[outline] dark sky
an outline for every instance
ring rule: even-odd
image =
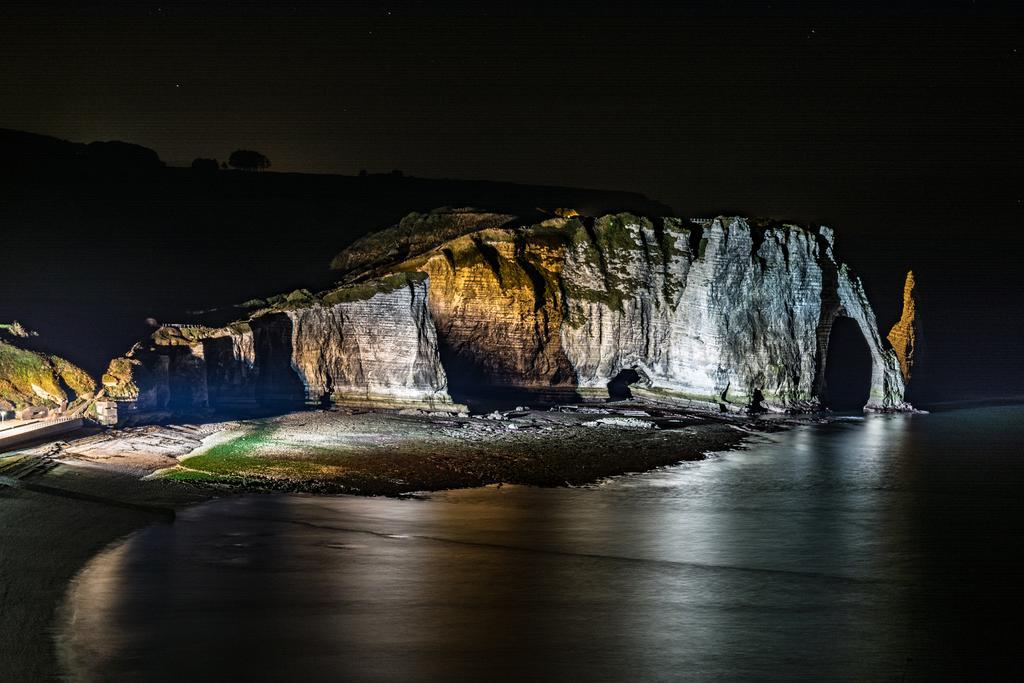
[[[634,190],[666,203],[685,216],[729,212],[826,223],[838,229],[844,254],[862,271],[885,328],[897,312],[902,275],[913,266],[929,313],[949,326],[939,332],[949,368],[968,357],[982,385],[1001,381],[1000,393],[1024,393],[1024,318],[1019,277],[1024,197],[1023,151],[1024,22],[1019,8],[969,2],[869,3],[503,3],[497,11],[487,3],[90,3],[7,3],[0,11],[0,126],[82,141],[120,139],[154,148],[169,165],[186,165],[197,155],[225,159],[234,148],[256,148],[271,157],[273,170],[350,174],[399,168],[412,175]],[[980,356],[971,346],[989,344]]]
[[[224,157],[238,146],[264,150],[278,170],[341,173],[399,168],[415,175],[493,179],[640,190],[674,204],[746,204],[752,194],[777,197],[755,208],[768,214],[792,209],[812,196],[828,204],[871,176],[897,182],[954,168],[991,170],[1015,163],[1021,151],[1020,92],[1024,47],[1018,18],[993,16],[985,4],[952,3],[942,12],[847,10],[822,4],[801,6],[828,12],[817,17],[792,4],[748,3],[723,16],[697,4],[688,16],[658,16],[658,6],[624,3],[635,15],[616,17],[550,12],[542,16],[484,16],[478,5],[449,8],[469,16],[430,16],[428,3],[335,3],[349,9],[341,14],[327,3],[270,5],[149,2],[102,10],[81,4],[74,14],[27,4],[0,27],[0,125],[78,140],[123,139],[155,148],[169,164],[186,165],[196,156]],[[578,7],[610,13],[615,6],[553,4],[554,9]]]

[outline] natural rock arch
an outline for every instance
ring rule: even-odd
[[[838,267],[836,282],[823,283],[820,322],[817,335],[818,341],[817,371],[814,383],[814,395],[820,399],[824,388],[825,372],[828,356],[828,339],[837,317],[850,317],[856,323],[867,344],[867,349],[871,356],[871,379],[864,410],[875,412],[904,411],[910,407],[903,401],[904,385],[895,351],[885,345],[879,332],[878,322],[868,301],[863,285],[844,263]]]
[[[856,321],[850,317],[845,315],[835,317],[830,328],[826,346],[822,351],[823,358],[820,389],[820,399],[824,407],[834,410],[854,410],[864,407],[870,399],[872,371],[872,358],[868,342]]]

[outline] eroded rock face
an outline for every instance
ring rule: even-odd
[[[622,213],[593,220],[557,219],[524,229],[488,229],[444,243],[421,259],[403,264],[430,274],[430,305],[449,372],[459,368],[475,376],[483,387],[500,390],[515,388],[607,398],[609,384],[625,370],[637,373],[633,394],[724,409],[814,410],[819,407],[829,332],[834,318],[843,314],[857,321],[872,351],[873,369],[869,410],[904,410],[902,382],[893,351],[884,347],[860,281],[834,259],[831,230],[815,232],[784,224],[751,227],[743,218],[719,218],[699,226],[674,219],[651,220]]]
[[[834,256],[832,231],[778,223],[752,223],[735,216],[710,220],[650,219],[622,213],[598,218],[557,217],[529,227],[508,227],[509,216],[455,210],[414,215],[394,229],[366,238],[334,260],[346,273],[343,286],[328,292],[281,298],[279,304],[227,328],[162,328],[129,365],[159,384],[167,373],[165,406],[180,401],[196,405],[276,401],[353,402],[375,405],[452,406],[452,394],[458,401],[529,393],[543,400],[608,397],[608,387],[629,375],[633,394],[725,410],[805,411],[820,408],[829,333],[836,316],[857,320],[872,355],[870,410],[905,410],[903,378],[896,353],[885,345],[860,280]],[[162,389],[146,389],[135,379],[136,395],[164,401]]]
[[[137,346],[126,357],[113,360],[104,380],[109,395],[117,400],[134,402],[140,411],[197,410],[268,404],[294,404],[322,402],[435,407],[452,405],[446,390],[446,377],[439,360],[435,329],[426,306],[427,283],[424,277],[401,276],[373,283],[333,290],[306,305],[261,311],[247,321],[222,328],[163,327],[153,335],[154,344]]]
[[[446,391],[446,376],[440,362],[435,328],[427,307],[428,284],[424,279],[387,292],[380,292],[367,299],[327,305],[318,305],[286,312],[291,323],[292,366],[302,383],[307,398],[384,405],[394,404],[438,407],[452,403]]]
[[[914,296],[915,282],[913,271],[909,271],[906,276],[903,294],[903,306],[900,320],[892,327],[887,336],[888,341],[896,353],[904,380],[909,380],[914,362],[914,356],[916,337],[916,301]]]
[[[471,395],[500,395],[525,390],[550,400],[573,398],[576,387],[576,373],[562,346],[564,300],[561,273],[565,252],[562,245],[537,239],[535,234],[521,231],[489,229],[450,241],[414,266],[428,275],[430,284],[428,306],[437,331],[442,359],[456,389]]]
[[[650,221],[617,216],[595,226],[596,234],[617,232],[618,249],[605,249],[603,269],[613,277],[597,277],[589,242],[576,243],[570,253],[565,277],[579,283],[582,295],[569,305],[579,326],[568,326],[563,333],[583,385],[598,395],[619,372],[633,368],[642,378],[634,393],[733,408],[813,409],[817,404],[814,392],[822,272],[817,236],[792,226],[762,228],[757,236],[742,219],[716,219],[701,230],[672,219],[664,222],[658,231]],[[588,283],[603,284],[597,291],[585,289]]]

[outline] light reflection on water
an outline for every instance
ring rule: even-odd
[[[880,416],[758,437],[746,449],[584,489],[491,488],[436,494],[425,500],[260,495],[219,500],[184,511],[173,525],[154,526],[94,559],[71,588],[58,631],[59,648],[68,674],[77,679],[252,677],[286,679],[560,678],[671,679],[695,677],[840,678],[911,678],[979,669],[958,625],[980,601],[964,592],[990,558],[970,530],[984,521],[993,534],[991,502],[996,499],[1011,528],[1021,521],[1021,504],[1002,489],[1022,480],[1015,454],[1024,414],[1020,408],[994,408],[926,416]],[[1005,478],[989,476],[970,461],[981,453]],[[985,662],[998,662],[998,651],[988,651]]]

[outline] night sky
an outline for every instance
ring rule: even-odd
[[[890,4],[756,3],[665,5],[646,3],[515,3],[495,12],[478,3],[78,3],[72,8],[51,3],[6,5],[0,14],[0,126],[81,141],[120,139],[154,148],[169,165],[188,165],[195,156],[225,158],[234,148],[255,148],[270,157],[275,171],[347,174],[401,170],[419,177],[483,179],[636,191],[666,203],[682,215],[734,212],[825,223],[838,229],[844,254],[864,273],[886,329],[897,309],[901,277],[910,266],[920,271],[919,286],[933,306],[932,318],[960,322],[932,337],[946,336],[946,351],[987,343],[986,377],[1005,375],[998,392],[1013,393],[1024,376],[1019,339],[1023,332],[1018,276],[1024,196],[1021,173],[1024,24],[1019,12],[980,2]]]
[[[196,156],[224,157],[236,147],[256,147],[272,158],[276,170],[343,174],[397,168],[422,176],[496,179],[638,190],[678,205],[756,201],[760,212],[790,211],[814,197],[816,211],[862,190],[878,201],[900,201],[876,190],[924,173],[951,177],[1005,171],[1021,153],[1019,102],[1024,50],[1020,21],[965,11],[953,16],[896,14],[809,16],[764,9],[758,14],[667,16],[424,16],[429,4],[357,3],[343,16],[321,4],[276,7],[240,3],[209,8],[173,3],[136,3],[136,9],[41,13],[4,19],[0,44],[0,125],[77,140],[123,139],[153,148],[171,165],[186,165]],[[872,178],[879,187],[850,188]]]

